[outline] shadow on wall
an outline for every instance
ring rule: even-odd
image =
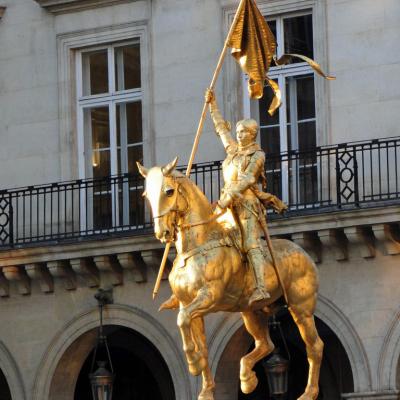
[[[247,396],[240,391],[239,372],[239,363],[242,356],[252,350],[252,339],[242,326],[233,336],[223,352],[216,372],[217,394],[219,400],[265,400],[270,398],[265,373],[261,364],[257,364],[255,368],[259,383],[255,391]],[[320,319],[316,318],[316,323],[318,331],[325,344],[320,379],[320,393],[318,398],[322,400],[341,400],[341,393],[350,393],[354,391],[353,378],[349,359],[342,345],[334,332]],[[289,391],[285,400],[296,400],[303,392],[307,383],[308,365],[304,345],[297,328],[289,314],[285,312],[278,316],[288,347],[290,355],[289,384]],[[283,356],[287,358],[285,347],[278,330],[271,330],[271,337],[276,347],[280,349]]]

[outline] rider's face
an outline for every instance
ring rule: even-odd
[[[241,124],[239,124],[236,129],[236,135],[238,143],[242,146],[246,146],[254,142],[255,141],[255,137],[254,133],[250,131],[245,127]]]

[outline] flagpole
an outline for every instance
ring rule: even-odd
[[[210,84],[209,89],[213,90],[221,70],[227,51],[229,42],[231,38],[236,24],[238,20],[243,6],[246,0],[241,0],[238,7],[234,18],[227,36],[216,67]],[[190,175],[194,159],[197,151],[205,120],[207,112],[207,107],[208,105],[206,101],[204,101],[203,107],[199,122],[191,152],[186,171],[186,176],[189,177]],[[164,274],[165,265],[167,260],[171,245],[170,241],[166,246],[164,252],[157,278],[153,292],[153,300],[154,300],[158,292],[163,274]]]

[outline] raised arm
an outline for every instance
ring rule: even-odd
[[[206,92],[205,97],[206,102],[209,104],[210,112],[215,128],[216,133],[220,137],[226,151],[228,152],[235,151],[237,147],[237,142],[232,138],[231,133],[231,128],[229,122],[224,119],[219,109],[217,104],[215,95],[212,90],[208,89]]]

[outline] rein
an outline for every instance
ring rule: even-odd
[[[186,229],[189,229],[193,227],[207,224],[212,222],[216,220],[227,212],[227,209],[224,209],[221,213],[214,215],[210,218],[206,220],[201,221],[192,223],[182,224],[181,224],[177,226],[183,230]]]
[[[208,224],[216,220],[227,212],[227,209],[224,209],[221,213],[214,215],[208,219],[202,221],[190,223],[184,223],[180,224],[176,223],[176,218],[179,213],[184,217],[188,213],[189,209],[189,202],[181,189],[181,184],[177,182],[177,186],[176,191],[175,198],[172,206],[158,215],[153,217],[153,221],[154,220],[161,218],[171,212],[175,212],[176,214],[174,220],[174,225],[182,230],[190,229],[194,227]],[[186,210],[180,210],[177,206],[178,198],[178,194],[181,194],[186,203]],[[175,181],[180,178],[174,178]]]

